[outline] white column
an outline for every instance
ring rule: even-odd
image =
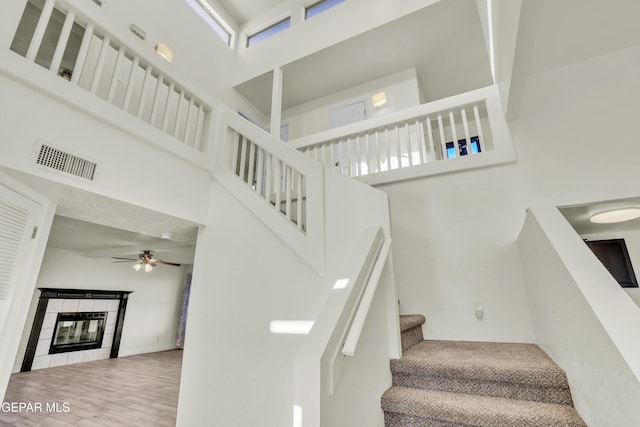
[[[282,114],[282,98],[283,76],[282,68],[278,67],[273,70],[272,98],[271,109],[271,119],[270,124],[271,134],[280,140],[281,112]]]

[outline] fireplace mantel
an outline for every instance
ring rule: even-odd
[[[51,311],[47,309],[50,301],[55,300],[110,300],[108,301],[95,301],[96,304],[100,303],[105,304],[110,301],[117,306],[117,311],[112,312],[116,315],[113,333],[113,340],[110,344],[110,352],[108,348],[103,350],[109,352],[109,358],[118,358],[121,337],[129,294],[133,291],[103,290],[69,289],[49,288],[38,288],[41,292],[39,301],[21,369],[21,372],[31,371],[36,354],[36,349],[41,338],[41,332],[47,313]],[[86,301],[87,303],[92,304],[92,301]],[[102,357],[106,358],[106,353]]]

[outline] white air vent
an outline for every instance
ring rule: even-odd
[[[82,178],[93,181],[96,171],[97,164],[88,160],[82,158],[65,152],[45,144],[41,144],[36,154],[35,164],[39,165]]]
[[[25,229],[29,216],[29,212],[16,206],[0,202],[0,297],[0,301],[6,298],[16,262],[18,253],[24,237]]]

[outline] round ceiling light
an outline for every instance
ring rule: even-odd
[[[594,215],[589,219],[593,223],[602,224],[617,223],[632,220],[640,217],[640,208],[634,207],[632,208],[627,208],[617,209],[601,212]]]

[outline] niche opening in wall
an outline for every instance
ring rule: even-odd
[[[593,241],[585,240],[585,242],[596,256],[602,263],[621,286],[625,288],[638,287],[638,284],[624,239],[610,239],[606,240],[595,240]]]

